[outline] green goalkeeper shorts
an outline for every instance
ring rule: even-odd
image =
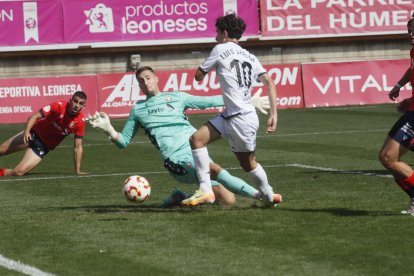
[[[192,154],[190,152],[185,154],[173,155],[168,158],[164,161],[164,166],[169,172],[172,177],[176,180],[181,183],[192,184],[198,184],[197,174],[196,173],[194,161]],[[220,184],[216,180],[211,180],[212,186],[216,186]],[[210,159],[211,163],[213,161]]]

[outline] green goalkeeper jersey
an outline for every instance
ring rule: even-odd
[[[189,122],[184,112],[187,108],[200,109],[204,109],[214,107],[219,107],[224,105],[222,96],[211,96],[207,97],[195,96],[182,92],[162,92],[155,96],[148,97],[144,100],[136,102],[130,113],[126,123],[116,142],[117,147],[123,148],[127,147],[131,140],[135,135],[139,128],[143,129],[150,140],[159,151],[164,160],[176,153],[190,150],[189,138],[196,130]]]

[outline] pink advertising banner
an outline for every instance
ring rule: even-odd
[[[31,45],[54,44],[63,42],[63,21],[60,1],[54,0],[40,0],[36,1],[0,1],[0,46],[27,45]]]
[[[26,122],[27,118],[36,111],[54,101],[61,100],[69,100],[74,92],[81,90],[87,93],[88,97],[87,105],[84,111],[87,114],[94,114],[97,109],[97,85],[96,76],[72,76],[70,77],[31,78],[23,79],[0,79],[0,123],[22,123]]]
[[[98,90],[99,94],[98,109],[109,114],[110,117],[127,117],[132,107],[137,100],[144,99],[145,95],[141,92],[134,74],[130,73],[121,73],[117,74],[102,74],[98,75]],[[186,70],[172,70],[156,71],[159,78],[159,86],[160,90],[165,92],[180,91],[199,96],[206,96],[221,95],[221,90],[215,72],[208,74],[201,83],[194,80],[194,70],[184,69]],[[302,91],[301,73],[299,64],[290,64],[286,65],[269,65],[265,66],[276,85],[278,93],[277,104],[278,108],[299,108],[304,106]],[[189,110],[188,114],[211,112],[217,112],[219,109],[212,109],[201,111]],[[253,90],[254,94],[260,87],[259,83]],[[265,91],[262,95],[266,95]]]
[[[339,106],[350,105],[392,103],[388,97],[389,92],[410,66],[410,59],[405,60],[393,60],[371,61],[333,63],[325,63],[303,64],[302,69],[305,103],[305,107]],[[401,91],[398,101],[411,96],[412,87],[408,83]]]
[[[204,1],[194,0],[104,0],[91,0],[87,1],[81,0],[62,0],[64,20],[64,35],[66,43],[83,42],[102,42],[131,41],[162,40],[210,38],[214,41],[215,35],[215,19],[227,13],[235,12],[246,21],[247,26],[245,36],[259,36],[258,4],[256,0],[208,0]]]
[[[274,38],[293,39],[308,37],[358,36],[363,35],[406,33],[406,25],[413,12],[413,4],[412,0],[404,0],[370,1],[366,0],[350,1],[334,1],[322,0],[300,1],[268,0],[260,0],[262,37]]]

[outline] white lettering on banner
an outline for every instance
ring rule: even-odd
[[[393,25],[396,26],[402,26],[406,25],[407,19],[407,12],[410,13],[409,11],[384,11],[380,13],[374,12],[360,12],[356,11],[359,13],[343,13],[338,16],[333,14],[329,14],[329,27],[333,29],[338,28],[357,28],[374,27],[389,26]]]
[[[185,0],[183,3],[169,4],[164,4],[163,0],[158,3],[154,4],[131,6],[125,6],[125,17],[127,21],[132,17],[153,17],[177,15],[182,15],[189,16],[187,15],[208,14],[208,4],[205,2],[197,3],[189,3]]]
[[[291,30],[316,30],[321,29],[321,26],[316,25],[312,25],[311,18],[313,18],[309,15],[289,15],[284,17],[280,16],[268,16],[266,19],[269,31],[279,31],[284,29]]]
[[[317,77],[312,78],[313,83],[314,83],[319,91],[320,92],[325,95],[329,91],[333,89],[336,94],[340,94],[344,91],[351,93],[355,93],[357,88],[361,93],[365,93],[368,89],[372,89],[376,90],[380,92],[385,91],[390,91],[393,87],[388,86],[387,75],[383,74],[378,81],[374,76],[370,75],[366,76],[357,75],[329,77],[323,85]]]
[[[40,93],[39,88],[36,86],[24,86],[20,87],[0,87],[0,98],[6,98],[10,97],[11,98],[28,97],[32,97],[41,96]]]
[[[359,7],[376,6],[380,5],[384,6],[391,5],[410,5],[412,4],[412,0],[311,0],[311,8],[315,9],[320,8],[321,4],[324,7],[329,8],[337,6],[344,7]]]
[[[105,108],[116,107],[132,107],[135,103],[135,101],[127,101],[125,102],[106,102],[100,107],[107,107]]]
[[[345,0],[310,0],[310,6],[312,9],[327,8],[331,8],[335,6],[339,6],[344,8],[347,7],[359,7],[376,6],[380,5],[384,6],[391,5],[411,5],[413,0]],[[282,1],[285,3],[274,3],[274,0],[266,0],[266,9],[270,11],[275,10],[286,10],[292,7],[299,9],[303,9],[303,7],[299,0],[290,0]]]
[[[268,73],[270,77],[274,80],[275,84],[284,85],[295,85],[298,79],[299,67],[295,67],[291,68],[283,68],[283,70],[279,68],[273,68],[268,70]]]
[[[32,113],[32,107],[30,106],[12,106],[14,107],[8,106],[3,106],[5,107],[0,106],[0,114],[20,113]]]
[[[32,113],[33,111],[32,112],[32,107],[30,106],[14,106],[13,109],[14,113]]]
[[[53,85],[43,86],[43,96],[62,96],[71,95],[77,91],[82,91],[81,85],[79,84],[67,84],[63,85]]]
[[[198,81],[198,82],[194,80],[193,84],[195,89],[201,91],[208,92],[209,90],[208,84],[209,80],[209,78],[208,77],[204,77],[202,81]],[[213,73],[215,73],[214,71]]]
[[[140,96],[140,91],[138,83],[134,74],[125,74],[116,86],[111,86],[103,87],[102,90],[114,89],[112,91],[103,104],[102,107],[114,107],[133,106],[136,101],[143,99],[145,99],[145,95]],[[117,101],[114,100],[120,98],[122,99]]]
[[[271,0],[266,0],[266,9],[270,11],[273,10],[286,10],[291,7],[294,7],[298,9],[303,9],[302,5],[300,4],[299,0],[288,0],[283,3],[283,6],[274,6],[278,3],[273,3],[273,1]],[[274,5],[272,4],[276,4]]]
[[[0,114],[8,114],[13,112],[12,107],[8,106],[0,106]]]
[[[218,81],[215,82],[216,78],[216,72],[214,71],[210,74],[206,75],[200,83],[194,79],[190,80],[192,84],[187,83],[188,74],[186,73],[181,74],[180,79],[177,73],[171,73],[164,87],[163,91],[190,91],[193,87],[195,90],[207,92],[211,89],[219,89],[220,87]]]
[[[302,99],[302,97],[300,96],[292,96],[288,97],[285,97],[277,98],[276,102],[278,106],[297,106],[301,105]]]
[[[206,75],[203,80],[199,82],[194,79],[191,82],[191,77],[189,81],[188,73],[185,72],[180,75],[176,73],[171,73],[168,78],[162,91],[190,91],[194,89],[198,91],[202,91],[207,92],[211,89],[221,89],[217,78],[216,77],[216,72],[212,71],[211,73]],[[274,80],[275,84],[284,85],[295,85],[297,82],[299,74],[299,68],[298,66],[290,68],[271,68],[267,70],[270,77]]]
[[[207,30],[207,19],[201,16],[208,13],[208,4],[205,2],[197,3],[188,3],[186,0],[184,3],[168,4],[161,0],[157,3],[144,5],[130,6],[125,6],[125,16],[122,17],[121,29],[123,33],[135,34],[139,33],[144,34],[152,33],[154,34],[166,32],[168,33],[189,31],[190,32]],[[166,18],[168,19],[156,18],[163,16],[178,16],[178,19]],[[200,16],[198,19],[190,16]],[[150,18],[147,20],[144,18],[146,17]],[[138,18],[135,20],[132,18]]]
[[[164,21],[160,20],[144,20],[137,22],[132,20],[127,22],[123,16],[122,21],[122,32],[124,33],[135,34],[139,33],[144,34],[152,33],[154,34],[166,32],[168,33],[177,32],[183,32],[187,31],[191,32],[198,31],[203,31],[207,30],[207,18],[200,18],[196,19],[192,18],[184,19],[178,19],[176,20],[168,19]]]
[[[405,26],[407,21],[407,15],[411,16],[411,11],[400,10],[377,12],[361,12],[358,8],[355,13],[350,12],[348,13],[342,13],[338,15],[331,13],[329,15],[329,28],[334,29],[361,28],[383,27],[392,26]],[[285,29],[290,31],[313,30],[319,30],[323,27],[319,25],[314,25],[312,21],[312,15],[289,15],[287,16],[268,16],[266,19],[269,32],[270,31],[280,31]]]
[[[7,19],[9,22],[13,22],[14,20],[13,14],[13,10],[11,8],[9,11],[2,9],[0,9],[0,22],[6,22]]]

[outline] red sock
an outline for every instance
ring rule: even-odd
[[[396,181],[400,188],[406,192],[411,198],[414,198],[414,173],[409,177],[404,179],[396,180]]]
[[[0,177],[4,176],[5,172],[5,168],[0,168]]]

